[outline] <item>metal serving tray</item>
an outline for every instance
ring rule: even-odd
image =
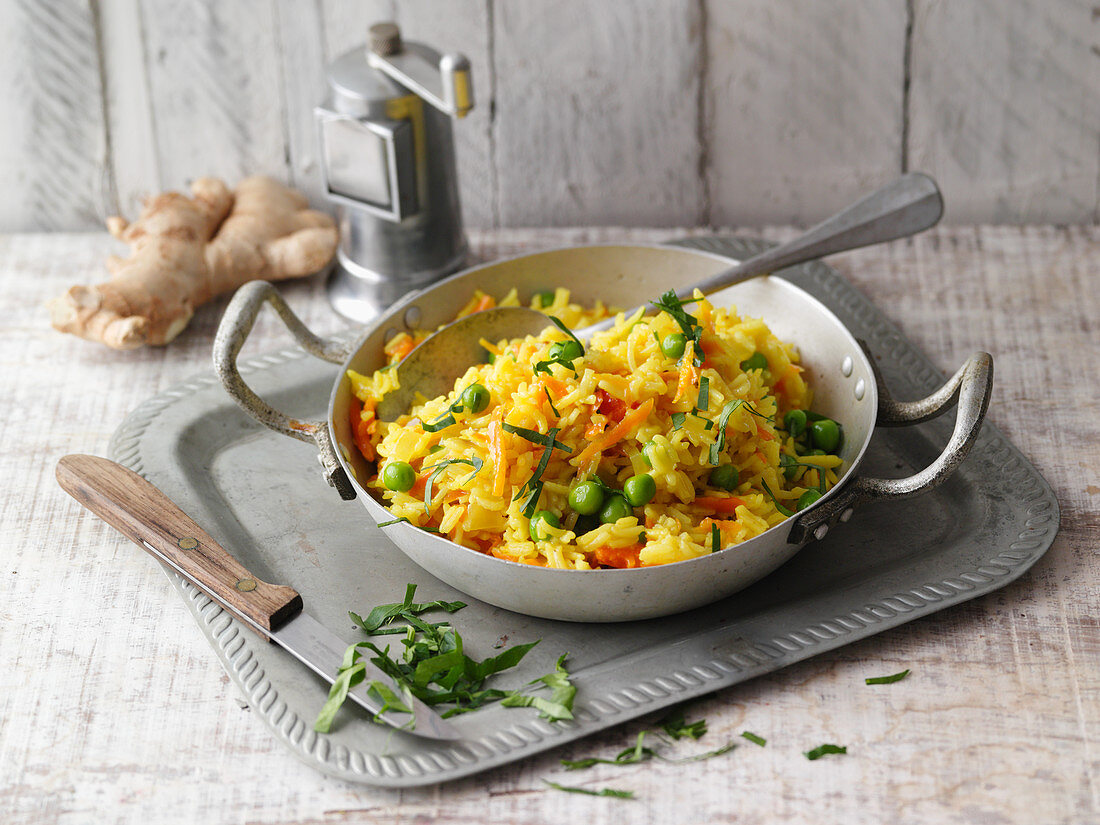
[[[1000,588],[1025,572],[1049,548],[1057,531],[1060,513],[1051,489],[1030,463],[988,421],[970,457],[942,487],[909,502],[864,506],[851,521],[803,549],[793,561],[747,590],[714,605],[664,619],[596,626],[533,619],[478,602],[441,583],[408,560],[358,506],[341,500],[321,478],[313,447],[275,434],[250,420],[225,394],[211,369],[151,399],[129,415],[111,439],[111,456],[156,484],[261,578],[297,588],[311,613],[333,629],[346,628],[349,643],[359,638],[346,613],[401,599],[407,582],[418,583],[417,600],[461,599],[470,605],[452,618],[472,655],[482,659],[503,645],[542,639],[519,667],[496,678],[501,687],[517,687],[551,670],[563,652],[578,689],[574,722],[550,724],[530,710],[491,706],[451,720],[466,738],[458,743],[436,743],[377,725],[357,706],[344,707],[331,734],[315,734],[311,725],[326,696],[327,686],[304,666],[247,630],[187,582],[168,572],[227,672],[278,740],[309,765],[325,773],[355,782],[392,787],[427,785],[486,770],[672,704],[740,682]],[[818,262],[782,273],[826,304],[869,348],[896,398],[919,398],[939,386],[944,378],[873,305],[834,270]],[[323,417],[336,368],[292,348],[241,363],[251,385],[278,408],[303,417]],[[951,415],[924,425],[876,432],[865,460],[866,473],[883,477],[907,475],[936,457],[951,432]],[[704,237],[680,243],[741,259],[761,248],[761,241]]]

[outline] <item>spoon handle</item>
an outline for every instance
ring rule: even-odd
[[[696,288],[706,295],[760,275],[839,252],[876,244],[915,234],[936,224],[942,215],[943,201],[936,184],[928,175],[910,172],[813,227],[792,241],[774,247],[724,270],[700,282],[680,289],[676,294],[682,300],[690,299]],[[576,332],[587,334],[609,328],[615,321],[609,319]],[[628,317],[636,311],[637,307],[624,314]]]
[[[931,178],[921,173],[911,173],[901,177],[815,226],[794,240],[765,251],[678,293],[680,298],[689,298],[696,287],[707,294],[759,275],[839,252],[885,242],[918,233],[936,224],[943,213],[943,201],[937,186]]]

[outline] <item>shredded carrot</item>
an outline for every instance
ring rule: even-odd
[[[698,371],[695,367],[693,362],[694,356],[694,341],[688,341],[681,362],[679,373],[679,380],[677,392],[673,402],[678,402],[687,396],[689,389],[696,385],[698,381]]]
[[[607,418],[603,414],[597,413],[593,413],[591,420],[584,434],[586,439],[592,439],[602,434],[605,430],[607,426]]]
[[[494,463],[493,490],[493,496],[503,496],[506,482],[507,470],[503,442],[503,420],[504,410],[503,406],[499,406],[493,414],[489,427],[489,440],[490,454]]]
[[[575,466],[579,466],[589,458],[602,452],[606,449],[624,438],[647,418],[654,408],[654,398],[649,398],[636,409],[628,412],[616,426],[589,443],[587,447],[575,456],[571,462]]]
[[[479,312],[491,308],[495,306],[495,299],[490,295],[487,294],[482,296],[474,306],[473,312]]]
[[[398,344],[394,346],[390,354],[391,359],[397,362],[401,361],[415,348],[416,344],[414,340],[411,336],[405,336]]]
[[[642,547],[639,543],[626,547],[613,547],[603,546],[596,548],[593,552],[594,559],[599,565],[623,569],[630,569],[640,567],[640,552]]]
[[[693,504],[716,513],[734,513],[737,507],[747,503],[742,499],[735,496],[725,497],[707,496],[705,497],[698,497],[694,500]]]
[[[484,338],[480,338],[478,343],[483,348],[495,356],[501,355],[502,353],[501,349],[491,342]]]
[[[350,424],[354,442],[366,460],[371,461],[376,457],[369,437],[377,429],[377,423],[374,418],[373,403],[371,403],[365,411],[363,405],[353,396],[350,412]]]
[[[540,379],[543,385],[548,388],[555,397],[555,401],[570,392],[568,386],[561,380],[548,376],[543,375]]]
[[[774,436],[768,431],[761,427],[759,423],[756,423],[756,428],[758,437],[765,441],[770,441],[774,440]]]

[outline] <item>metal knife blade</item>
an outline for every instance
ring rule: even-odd
[[[251,574],[161,491],[134,472],[110,460],[94,456],[72,455],[63,457],[57,465],[58,484],[83,505],[185,578],[263,637],[276,642],[328,682],[333,683],[348,644],[303,611],[300,594],[288,587],[266,583]],[[368,682],[376,680],[391,686],[392,678],[364,657],[365,681],[348,693],[348,697],[373,713],[377,720],[419,736],[445,740],[461,739],[461,735],[431,708],[413,696],[413,716],[393,711],[380,712],[383,705],[368,693]]]

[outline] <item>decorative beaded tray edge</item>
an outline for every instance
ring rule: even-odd
[[[958,570],[954,576],[894,593],[875,602],[865,602],[843,615],[827,615],[761,641],[747,642],[736,650],[648,680],[629,685],[577,707],[575,722],[554,724],[527,719],[473,741],[448,744],[426,742],[425,752],[392,756],[370,753],[331,743],[288,705],[244,642],[245,628],[196,588],[166,569],[227,670],[262,720],[298,758],[322,772],[351,781],[390,787],[418,786],[455,779],[518,759],[669,705],[740,682],[1003,587],[1029,569],[1048,549],[1058,529],[1058,504],[1049,486],[1022,454],[986,422],[978,446],[1016,491],[1024,527],[1010,544],[972,568]],[[873,304],[828,266],[816,262],[786,271],[783,275],[858,321],[858,333],[873,351],[903,369],[914,385],[930,391],[943,379],[935,368]],[[112,458],[146,476],[140,439],[164,411],[179,400],[218,384],[212,373],[195,376],[146,401],[124,420],[112,437],[109,449]],[[754,239],[713,237],[688,239],[676,243],[739,259],[758,252],[768,244]],[[303,350],[288,349],[242,361],[241,373],[253,373],[305,357]]]

